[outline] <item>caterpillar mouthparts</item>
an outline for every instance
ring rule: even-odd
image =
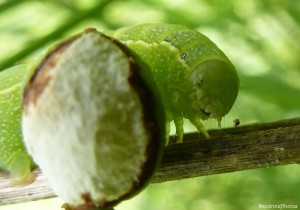
[[[185,26],[161,23],[146,23],[119,29],[114,35],[118,39],[124,43],[137,54],[149,65],[162,97],[163,102],[167,115],[166,127],[169,131],[169,122],[174,121],[176,129],[176,142],[182,142],[184,129],[183,128],[183,118],[187,118],[202,133],[208,138],[209,136],[201,121],[210,118],[216,118],[220,127],[222,118],[230,111],[237,97],[239,86],[239,77],[233,65],[223,52],[208,38],[202,34]]]

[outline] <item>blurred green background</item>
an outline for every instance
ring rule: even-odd
[[[233,119],[239,118],[242,124],[268,122],[297,117],[300,115],[300,1],[290,0],[254,0],[250,1],[240,0],[146,0],[114,0],[108,1],[84,0],[0,0],[0,70],[20,63],[35,62],[51,45],[61,39],[81,31],[87,27],[95,27],[100,31],[110,34],[119,27],[146,22],[164,22],[182,24],[199,31],[211,38],[228,56],[237,68],[241,80],[239,96],[231,112],[223,121],[223,127],[233,126]],[[117,206],[116,210],[164,210],[168,209],[179,210],[218,210],[259,209],[259,204],[291,204],[300,206],[300,165],[291,165],[224,174],[150,185],[138,196]],[[60,205],[63,201],[56,199],[52,199],[26,204],[2,206],[0,210],[15,210],[60,209]],[[205,122],[205,127],[216,127],[217,123],[213,119]],[[193,130],[192,125],[188,124],[186,129]]]

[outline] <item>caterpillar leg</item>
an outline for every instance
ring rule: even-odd
[[[183,125],[183,117],[181,116],[177,116],[176,118],[175,116],[174,122],[176,129],[176,137],[175,142],[178,143],[182,143],[183,141],[183,136],[184,132]]]
[[[167,122],[166,125],[166,142],[165,146],[167,146],[169,144],[170,134],[170,122]]]
[[[198,130],[200,132],[201,132],[208,140],[210,136],[209,135],[206,129],[203,125],[200,120],[201,119],[196,117],[194,118],[189,119],[190,121]]]
[[[31,161],[29,157],[27,155],[23,154],[15,154],[12,160],[11,168],[10,171],[12,179],[12,184],[15,185],[25,185],[29,184],[33,181],[35,177],[33,173],[31,171]]]

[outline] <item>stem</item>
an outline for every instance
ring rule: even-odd
[[[203,139],[199,139],[199,134],[195,133],[185,135],[183,140],[184,144],[178,144],[170,146],[166,148],[160,168],[153,177],[152,182],[156,183],[173,180],[218,174],[251,169],[291,164],[300,164],[300,119],[293,119],[291,120],[281,121],[277,122],[257,125],[250,125],[242,127],[210,131],[211,139],[207,140]]]
[[[209,131],[211,138],[208,140],[197,133],[193,133],[184,135],[183,143],[167,146],[160,167],[153,176],[152,183],[158,183],[173,180],[231,172],[266,167],[300,163],[300,118],[271,123],[243,126],[237,128],[233,128]],[[30,185],[23,187],[14,188],[10,186],[10,179],[8,174],[0,174],[0,206],[6,204],[22,202],[53,197],[55,196],[48,183],[40,171],[37,168],[34,172],[37,177],[36,181]]]

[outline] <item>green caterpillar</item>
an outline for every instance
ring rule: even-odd
[[[31,172],[31,168],[33,165],[32,161],[30,157],[27,153],[22,141],[21,122],[21,115],[22,95],[24,84],[26,77],[28,68],[24,65],[20,65],[8,69],[0,73],[0,145],[0,168],[10,172],[12,179],[12,183],[15,185],[20,185],[29,183],[33,180],[34,176]]]
[[[197,128],[201,132],[207,137],[210,137],[200,120],[211,118],[215,118],[220,123],[222,119],[230,110],[237,96],[239,84],[239,78],[233,65],[220,49],[211,41],[206,37],[198,32],[181,25],[161,24],[143,24],[121,29],[113,35],[124,43],[144,60],[151,68],[155,80],[161,94],[167,116],[167,140],[169,135],[169,122],[174,120],[176,128],[177,142],[182,142],[183,134],[183,118],[189,119]],[[24,85],[26,81],[27,69],[23,64],[6,70],[0,73],[0,168],[11,172],[14,184],[24,184],[34,180],[31,171],[33,164],[30,157],[27,153],[22,142],[22,135],[20,123],[21,115],[22,94]]]
[[[239,85],[239,77],[233,65],[225,55],[212,41],[202,34],[185,26],[168,24],[156,23],[158,24],[144,24],[123,28],[115,32],[114,37],[120,40],[141,57],[150,67],[157,85],[160,91],[166,112],[167,116],[167,140],[169,135],[169,122],[174,120],[176,128],[176,142],[182,142],[184,130],[183,129],[183,118],[187,118],[196,128],[208,138],[210,136],[200,121],[210,118],[216,118],[220,127],[222,118],[230,111],[237,96]]]

